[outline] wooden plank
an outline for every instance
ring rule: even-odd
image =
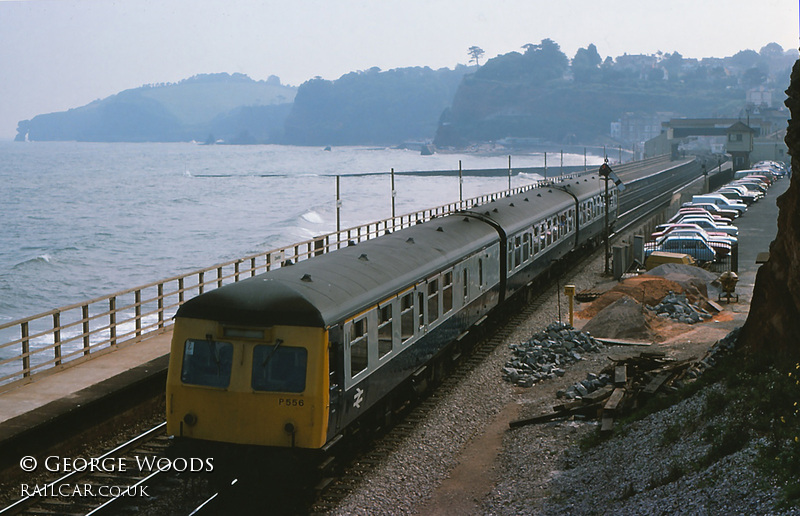
[[[609,345],[639,346],[650,346],[653,344],[651,342],[626,339],[617,339],[599,338],[595,338],[604,344]]]
[[[625,389],[620,387],[616,387],[604,406],[604,415],[606,410],[612,412],[617,409],[625,394]]]
[[[652,394],[656,392],[671,375],[671,373],[665,373],[667,372],[656,375],[643,389],[643,393],[648,394]]]
[[[607,398],[613,393],[614,387],[610,385],[606,385],[587,395],[583,397],[583,400],[590,403],[595,403],[603,400]]]
[[[625,385],[627,382],[627,366],[624,364],[615,366],[614,374],[614,384],[618,386]]]

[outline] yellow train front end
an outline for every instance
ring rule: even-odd
[[[166,390],[167,432],[183,440],[283,448],[318,449],[325,444],[328,425],[329,403],[327,333],[323,328],[296,326],[247,327],[229,326],[214,320],[177,317],[174,328]]]

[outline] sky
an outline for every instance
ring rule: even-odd
[[[468,47],[479,46],[485,51],[484,60],[550,37],[569,58],[593,42],[602,57],[677,51],[686,58],[725,57],[745,49],[758,50],[772,41],[787,49],[800,47],[798,0],[474,0],[32,0],[18,1],[0,0],[0,139],[14,138],[17,122],[44,113],[67,110],[144,84],[176,82],[200,73],[243,73],[259,81],[276,74],[284,84],[297,86],[316,76],[332,80],[348,72],[378,67],[384,70],[410,66],[449,67],[469,63]]]

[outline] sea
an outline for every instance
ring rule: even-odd
[[[272,145],[239,146],[168,143],[0,142],[0,324],[256,253],[266,251],[336,230],[336,184],[338,175],[342,229],[391,216],[391,169],[395,170],[396,211],[398,215],[508,188],[508,155],[483,153],[437,153],[424,157],[419,151],[384,147],[303,147]],[[560,154],[556,148],[547,154],[549,169],[557,173],[560,166],[584,165],[584,154]],[[511,155],[511,168],[544,166],[544,152]],[[497,176],[464,174],[461,193],[457,172],[460,162],[463,170],[500,168]],[[537,173],[522,173],[512,175],[513,188],[541,179]],[[602,157],[589,155],[589,166],[601,163]],[[406,174],[417,171],[441,171],[441,173]]]

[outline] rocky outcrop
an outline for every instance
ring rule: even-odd
[[[787,191],[777,199],[779,209],[777,237],[770,245],[770,258],[758,271],[749,314],[740,337],[739,344],[745,352],[767,358],[777,365],[782,364],[793,365],[800,361],[800,283],[800,179],[796,176],[800,168],[800,60],[793,67],[790,85],[786,92],[788,97],[785,103],[790,110],[791,115],[785,140],[791,156],[792,181]]]

